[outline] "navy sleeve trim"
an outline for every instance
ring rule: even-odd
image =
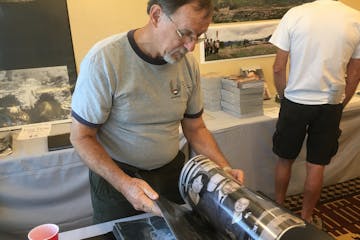
[[[193,114],[184,114],[184,118],[194,118],[192,119],[196,118],[199,118],[202,114],[204,110],[205,109],[201,109],[201,111],[197,113]]]
[[[101,126],[103,124],[96,124],[89,122],[85,120],[76,113],[73,111],[71,111],[72,118],[73,116],[76,120],[85,125],[92,128],[97,128]]]

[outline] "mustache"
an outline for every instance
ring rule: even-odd
[[[181,46],[181,47],[176,48],[169,52],[163,57],[166,62],[171,63],[171,64],[176,62],[180,60],[188,51],[185,47]]]
[[[183,55],[185,55],[188,51],[185,47],[181,46],[182,47],[179,47],[175,49],[168,53],[171,55],[175,53],[179,53]]]

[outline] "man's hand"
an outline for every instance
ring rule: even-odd
[[[71,133],[71,141],[77,151],[80,155],[82,159],[88,167],[101,176],[125,196],[125,197],[131,204],[137,210],[153,213],[160,216],[161,214],[159,209],[153,200],[155,200],[160,196],[144,181],[137,178],[133,178],[129,176],[119,168],[103,147],[97,140],[97,133],[98,129],[89,127],[79,122],[74,118],[72,118]]]
[[[225,167],[227,168],[223,168],[225,172],[229,173],[230,174],[237,180],[242,184],[244,184],[244,172],[240,169],[233,169],[229,167]]]
[[[151,188],[146,182],[140,179],[136,178],[130,178],[130,180],[125,184],[122,192],[123,194],[136,210],[152,213],[158,216],[161,216],[161,212],[157,205],[156,205],[154,200],[158,199],[159,197],[158,193]]]

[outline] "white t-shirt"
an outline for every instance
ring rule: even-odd
[[[335,88],[343,93],[345,88],[345,76],[347,64],[351,58],[360,58],[360,15],[359,11],[353,9],[338,1],[328,0],[318,0],[313,2],[305,4],[292,8],[285,14],[277,28],[271,37],[270,42],[279,48],[290,53],[290,69],[288,81],[285,91],[285,97],[294,102],[311,105],[321,104],[325,104],[329,103],[331,88]],[[339,103],[343,100],[341,97]]]

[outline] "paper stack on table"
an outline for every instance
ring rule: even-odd
[[[243,117],[263,115],[263,105],[264,83],[263,74],[261,69],[257,69],[253,70],[249,70],[241,71],[242,72],[240,76],[232,76],[224,78],[221,81],[222,88],[221,91],[221,104],[222,110],[233,115],[237,117]]]
[[[213,111],[220,111],[221,109],[220,101],[221,99],[221,79],[224,77],[220,75],[215,73],[210,73],[205,75],[201,76],[201,88],[203,96],[204,107],[206,110]]]

